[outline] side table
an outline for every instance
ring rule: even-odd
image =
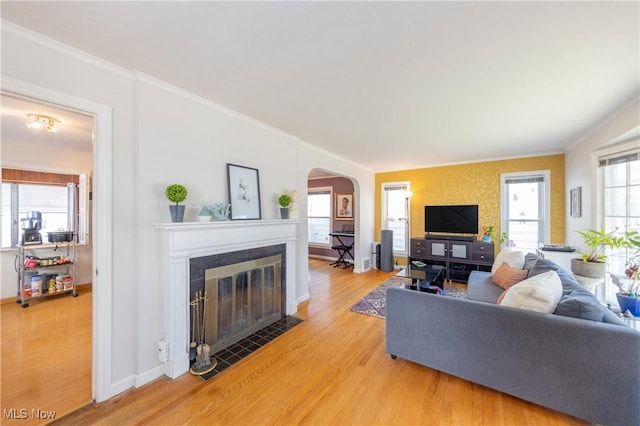
[[[595,295],[596,288],[598,285],[604,282],[604,278],[593,278],[579,275],[575,274],[572,273],[578,282],[588,290],[592,293],[594,293]]]
[[[426,291],[426,287],[431,286],[436,286],[443,290],[444,290],[444,268],[436,265],[427,265],[420,267],[414,265],[411,263],[395,275],[399,277],[411,278],[411,284],[408,288],[412,290],[417,290]]]

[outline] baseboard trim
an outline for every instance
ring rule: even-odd
[[[333,261],[337,260],[337,257],[333,257],[329,256],[314,254],[309,254],[308,256],[309,258],[320,259],[324,260]]]
[[[135,376],[135,388],[140,387],[163,376],[165,372],[164,364],[155,367],[147,371],[142,374]]]
[[[108,397],[103,400],[106,400],[114,397],[117,395],[132,389],[135,385],[136,380],[136,376],[131,375],[117,382],[111,384],[109,393],[111,394]]]
[[[297,299],[297,304],[299,305],[304,302],[308,301],[310,299],[310,295],[311,294],[307,293],[306,294],[298,298]]]
[[[110,395],[108,399],[110,399],[124,392],[131,390],[131,389],[140,387],[149,383],[163,376],[164,374],[164,365],[162,364],[151,369],[139,375],[131,375],[115,383],[111,384],[110,391]]]

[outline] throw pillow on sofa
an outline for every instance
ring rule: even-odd
[[[506,290],[499,305],[507,306],[544,313],[553,313],[562,296],[562,286],[560,279],[555,271],[549,271],[524,280]]]
[[[503,289],[507,289],[516,284],[522,281],[527,278],[527,270],[524,269],[514,268],[510,266],[505,262],[500,266],[492,276],[492,281]]]
[[[525,260],[523,268],[524,269],[530,272],[533,267],[535,263],[541,258],[536,255],[532,253],[527,253],[525,256]]]
[[[511,267],[519,269],[523,269],[525,258],[524,253],[520,251],[516,251],[510,248],[506,247],[500,251],[496,257],[491,270],[492,276],[496,271],[503,263],[507,263]]]
[[[545,272],[552,270],[557,272],[562,268],[554,262],[548,259],[538,259],[533,265],[529,273],[529,276],[533,276]]]
[[[587,294],[577,291],[572,291],[567,295],[562,297],[557,306],[553,314],[601,322],[603,321],[604,309],[602,305],[591,294]]]
[[[530,271],[528,276],[530,277],[552,270],[556,272],[560,278],[563,288],[563,296],[566,296],[573,291],[579,292],[593,295],[586,288],[577,282],[572,274],[548,259],[539,259],[534,265]]]

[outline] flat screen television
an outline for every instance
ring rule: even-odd
[[[478,234],[478,205],[443,205],[441,206],[425,206],[425,232],[430,233],[465,234]]]

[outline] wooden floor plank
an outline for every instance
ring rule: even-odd
[[[34,425],[47,424],[50,420],[38,418],[33,410],[44,412],[54,412],[57,419],[91,402],[91,344],[91,316],[92,295],[90,286],[82,286],[78,288],[79,297],[74,297],[70,294],[31,300],[28,307],[22,308],[20,304],[6,303],[0,305],[2,324],[1,396],[2,414],[2,425],[17,422],[22,425]],[[10,419],[12,410],[18,410],[20,419]]]
[[[349,307],[393,274],[375,270],[360,274],[328,266],[325,260],[310,259],[310,300],[300,305],[297,315],[303,322],[209,381],[188,374],[174,380],[163,378],[99,404],[92,404],[59,420],[59,424],[70,425],[294,425],[350,424],[355,425],[582,425],[586,423],[561,414],[401,359],[392,360],[385,350],[385,320],[349,311]],[[63,382],[59,392],[69,398],[74,392],[73,386]],[[20,379],[16,373],[7,382],[2,374],[3,389]],[[86,351],[91,346],[88,340],[83,346],[74,345],[75,350]],[[3,355],[5,339],[3,334]]]

